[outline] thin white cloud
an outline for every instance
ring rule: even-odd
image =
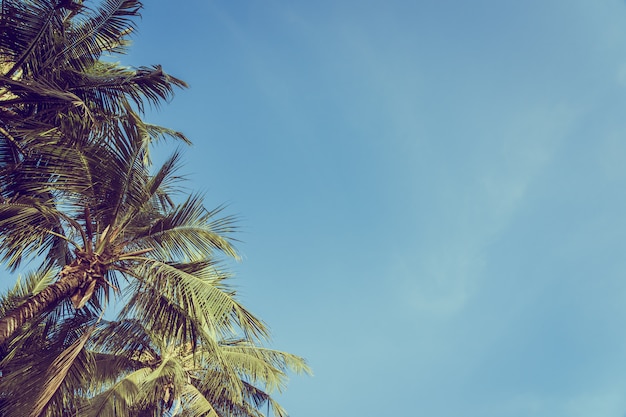
[[[489,245],[504,234],[521,207],[528,203],[527,199],[529,190],[558,151],[559,145],[570,132],[580,112],[566,106],[557,105],[550,107],[541,107],[518,114],[508,123],[490,126],[495,131],[490,134],[484,129],[485,137],[477,139],[488,143],[490,155],[467,155],[473,165],[468,175],[447,178],[438,197],[420,194],[414,196],[416,207],[424,206],[424,201],[435,199],[426,215],[431,218],[423,222],[439,222],[441,227],[431,227],[428,235],[417,229],[413,230],[414,248],[394,255],[390,268],[389,276],[402,276],[398,294],[405,304],[413,307],[416,312],[442,316],[452,315],[460,313],[476,291],[488,291],[489,277],[483,277],[483,270],[489,259]]]

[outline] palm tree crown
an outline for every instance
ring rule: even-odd
[[[96,9],[89,9],[80,1],[56,1],[52,0],[24,1],[3,1],[0,19],[0,57],[2,66],[0,100],[0,240],[3,259],[10,268],[17,268],[25,257],[44,256],[49,265],[63,268],[60,282],[41,295],[45,300],[31,300],[18,311],[0,320],[0,341],[4,340],[22,323],[71,295],[79,308],[97,288],[95,279],[86,280],[86,276],[99,277],[100,283],[105,282],[108,268],[101,261],[110,262],[115,251],[121,250],[119,243],[113,244],[116,231],[112,219],[120,220],[125,199],[136,199],[140,180],[147,181],[148,144],[163,134],[186,140],[182,134],[144,123],[137,112],[141,112],[146,104],[156,105],[170,97],[175,86],[185,86],[184,82],[164,73],[159,66],[134,70],[103,61],[103,55],[123,52],[134,27],[132,18],[138,15],[141,3],[137,1],[106,0]],[[101,234],[105,229],[112,231],[106,242]],[[149,193],[162,193],[157,184]]]

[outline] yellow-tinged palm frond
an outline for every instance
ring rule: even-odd
[[[55,207],[55,202],[51,199],[43,201],[37,198],[25,196],[20,196],[10,200],[0,201],[0,252],[4,263],[14,269],[19,266],[23,258],[34,254],[41,255],[61,245],[59,239],[71,243],[71,237],[63,236],[60,232],[67,217]]]
[[[310,374],[311,370],[303,358],[293,354],[258,346],[248,341],[241,340],[232,342],[223,342],[221,345],[221,352],[225,360],[239,373],[240,377],[253,384],[261,384],[267,392],[280,391],[285,388],[288,379],[286,371],[290,371],[299,374]]]
[[[137,265],[131,270],[135,279],[131,285],[134,295],[129,304],[140,314],[142,319],[147,319],[157,313],[154,309],[158,307],[153,298],[144,295],[156,292],[173,304],[186,311],[212,335],[224,337],[231,337],[241,331],[247,336],[253,338],[267,338],[268,334],[265,324],[251,313],[234,298],[235,293],[227,289],[223,282],[225,276],[211,265],[200,265],[201,269],[196,270],[197,263],[188,264],[182,263],[167,263],[147,258],[143,263]]]
[[[287,371],[310,374],[311,370],[304,359],[292,354],[271,349],[243,340],[222,340],[220,344],[222,359],[227,365],[228,369],[238,375],[240,382],[235,386],[231,385],[224,377],[224,368],[216,364],[211,355],[201,354],[201,361],[197,360],[197,353],[186,358],[186,363],[195,363],[196,370],[194,384],[206,397],[209,401],[216,405],[216,409],[224,415],[247,417],[252,416],[264,416],[260,408],[264,405],[268,405],[275,415],[287,417],[287,413],[270,395],[284,388],[288,378]],[[239,395],[232,395],[235,390]]]
[[[91,351],[95,364],[89,391],[83,397],[78,408],[78,415],[82,417],[101,417],[134,416],[134,412],[144,396],[142,385],[146,378],[153,373],[153,369],[150,365],[150,360],[145,363],[140,359],[129,359],[121,353],[115,354],[109,354]]]
[[[37,395],[32,409],[30,410],[29,417],[39,417],[49,404],[51,400],[56,394],[63,383],[67,375],[75,365],[78,358],[90,336],[93,329],[87,331],[77,340],[59,354],[50,365],[46,371],[45,377],[42,388]],[[85,368],[84,361],[81,367]]]
[[[236,230],[234,224],[234,218],[229,216],[223,217],[218,217],[223,208],[218,208],[211,211],[206,209],[200,195],[191,195],[181,204],[169,211],[158,215],[149,211],[139,214],[128,225],[128,229],[132,234],[132,240],[128,243],[140,247],[150,247],[155,249],[154,255],[163,260],[200,260],[212,256],[216,250],[238,259],[238,255],[231,243],[232,239],[229,235]],[[148,216],[153,220],[146,224],[144,216]]]
[[[201,417],[221,417],[217,412],[211,402],[192,384],[186,384],[180,394],[181,399],[180,400],[183,405],[181,405],[179,413],[174,413],[173,416],[186,415],[191,415]]]
[[[140,388],[135,381],[141,380],[150,372],[150,368],[144,368],[127,375],[113,384],[107,389],[83,400],[79,406],[78,413],[81,417],[109,417],[132,416],[132,407],[140,393]]]

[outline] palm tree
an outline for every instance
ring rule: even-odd
[[[285,411],[269,394],[283,388],[287,378],[286,371],[310,372],[303,358],[287,353],[265,348],[246,340],[214,340],[195,349],[189,344],[182,344],[177,340],[147,329],[138,319],[125,319],[108,323],[97,332],[94,342],[96,370],[91,392],[95,394],[84,403],[78,414],[86,416],[113,416],[122,414],[129,416],[216,416],[263,417],[260,407],[266,403],[278,416],[287,416]],[[206,332],[202,340],[213,339]]]
[[[74,296],[76,308],[82,306],[97,286],[87,275],[105,278],[107,268],[94,261],[119,233],[111,223],[109,230],[94,223],[121,215],[122,205],[132,191],[133,178],[111,177],[99,165],[119,162],[115,167],[130,176],[137,175],[147,181],[145,168],[139,166],[149,161],[148,143],[162,136],[170,136],[187,141],[183,134],[145,123],[139,116],[146,104],[157,105],[170,97],[175,86],[186,86],[183,82],[164,73],[159,67],[132,69],[101,60],[107,54],[124,52],[142,3],[131,0],[105,0],[98,9],[88,9],[82,1],[60,0],[3,0],[0,9],[0,224],[3,259],[10,268],[16,269],[25,257],[44,256],[48,265],[60,268],[60,280],[0,320],[0,343],[4,342],[23,323],[52,308],[67,296]],[[96,200],[117,199],[116,213],[93,213],[102,208]],[[196,218],[202,209],[197,198],[192,198],[186,205],[196,211]],[[212,233],[228,254],[235,254],[225,240]],[[173,216],[175,210],[170,201],[159,208]],[[165,204],[168,197],[157,188],[149,191],[160,196]],[[37,239],[26,236],[37,229]],[[67,246],[74,243],[73,251]]]
[[[88,369],[89,357],[81,353],[90,334],[88,328],[106,305],[111,292],[119,292],[120,282],[125,281],[125,294],[131,294],[123,314],[133,316],[145,323],[146,328],[193,349],[200,345],[205,352],[212,352],[214,360],[221,361],[217,337],[241,332],[246,339],[253,340],[267,336],[265,325],[236,301],[234,292],[224,285],[227,274],[216,259],[217,251],[237,258],[228,235],[233,229],[232,218],[218,218],[219,210],[205,210],[199,195],[190,195],[175,203],[178,177],[176,171],[180,155],[177,151],[156,171],[152,173],[148,152],[152,131],[137,120],[127,123],[120,118],[121,139],[115,142],[93,135],[78,138],[74,147],[40,147],[22,156],[20,162],[4,169],[6,184],[0,195],[0,255],[9,266],[17,267],[24,258],[43,255],[45,268],[58,276],[57,280],[4,312],[0,321],[0,328],[6,331],[4,341],[9,342],[8,353],[0,364],[3,374],[0,392],[6,392],[5,401],[9,410],[20,409],[28,410],[29,399],[15,394],[14,387],[31,387],[24,392],[37,392],[37,384],[43,387],[30,416],[51,408],[52,415],[63,415],[86,378],[70,374],[76,360]],[[72,312],[69,304],[85,312]],[[131,337],[123,339],[125,343],[132,343]],[[45,378],[40,385],[37,376]]]
[[[70,399],[85,380],[74,376],[68,383],[65,379],[77,359],[88,369],[89,359],[79,355],[90,334],[88,329],[102,312],[112,292],[117,294],[122,283],[128,300],[121,317],[135,317],[146,329],[193,351],[200,348],[219,363],[224,362],[219,340],[239,334],[249,342],[267,337],[265,326],[239,303],[225,281],[229,276],[216,257],[218,252],[237,257],[227,236],[233,229],[231,217],[218,218],[219,210],[207,211],[198,195],[188,196],[176,205],[176,168],[181,154],[175,152],[161,168],[151,174],[146,159],[146,143],[129,133],[128,147],[121,150],[102,143],[87,143],[79,148],[61,149],[55,154],[47,155],[44,168],[25,157],[11,176],[20,190],[48,188],[49,199],[35,198],[32,193],[7,193],[0,204],[0,254],[10,266],[33,254],[45,253],[46,276],[57,276],[57,280],[44,286],[2,311],[0,325],[12,330],[4,359],[0,364],[3,374],[0,390],[11,394],[6,401],[11,409],[27,400],[12,394],[11,387],[32,387],[27,392],[36,392],[36,376],[50,376],[34,409],[40,411],[52,404],[59,405],[76,403]],[[137,335],[129,334],[121,339],[127,346],[132,346]],[[35,367],[32,362],[34,356],[40,360]]]
[[[217,218],[219,210],[207,211],[198,195],[190,195],[177,205],[173,201],[175,170],[181,154],[176,153],[152,176],[145,161],[146,153],[145,143],[128,132],[128,148],[118,149],[102,144],[83,144],[79,149],[58,149],[58,155],[46,155],[47,164],[44,168],[36,161],[25,158],[11,175],[16,186],[6,192],[0,205],[0,256],[10,266],[18,266],[23,257],[45,254],[48,266],[59,270],[59,279],[0,319],[0,340],[4,341],[21,325],[70,297],[75,308],[81,308],[96,294],[106,300],[110,291],[119,288],[119,278],[129,282],[134,293],[146,295],[155,290],[165,298],[164,303],[173,300],[216,332],[239,325],[247,335],[260,336],[265,334],[264,325],[234,300],[231,293],[219,287],[225,276],[216,263],[216,251],[235,257],[236,253],[227,236],[233,229],[231,217]],[[166,320],[168,305],[155,303],[153,299],[138,297],[133,304],[136,310],[146,309],[146,315],[157,314]],[[161,325],[170,327],[172,332],[180,331],[173,323],[164,321]],[[47,190],[47,199],[33,193],[43,189]],[[183,333],[186,340],[193,340],[193,333]],[[16,188],[25,193],[15,193]]]

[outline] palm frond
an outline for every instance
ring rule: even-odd
[[[98,351],[90,350],[94,365],[93,370],[90,376],[93,383],[89,388],[96,392],[103,386],[109,385],[118,381],[121,376],[125,376],[142,368],[144,365],[140,360],[128,358],[125,354],[126,352],[117,354],[109,353],[104,353],[99,351],[100,347],[96,341],[90,341],[88,347],[93,349],[94,345]],[[132,339],[125,339],[128,341],[132,341]]]
[[[140,383],[151,373],[151,368],[141,368],[125,376],[118,381],[110,385],[90,398],[84,400],[79,409],[79,415],[86,417],[108,417],[131,416],[132,408],[134,404],[137,400],[141,392]]]
[[[41,390],[37,396],[35,403],[29,417],[39,417],[61,385],[79,357],[91,333],[90,331],[87,331],[77,340],[60,354],[51,364],[46,373],[46,378]],[[81,366],[85,368],[83,360]]]
[[[21,197],[12,201],[6,201],[0,204],[0,251],[3,261],[14,270],[19,266],[23,258],[32,254],[43,254],[48,250],[54,247],[55,243],[58,239],[68,239],[53,232],[61,226],[61,213],[57,210],[52,201],[40,201],[27,197]]]
[[[164,139],[168,138],[172,138],[177,139],[190,146],[192,143],[184,134],[178,131],[161,126],[145,123],[145,126],[150,136],[154,139],[154,143],[158,143],[158,141]]]
[[[141,355],[144,349],[150,349],[151,339],[144,326],[141,322],[135,319],[127,319],[116,321],[110,321],[103,323],[94,335],[93,344],[98,347],[98,351],[107,352],[116,355],[121,355],[130,359],[130,357],[137,354]]]
[[[102,108],[114,113],[121,113],[126,109],[127,103],[132,102],[137,108],[140,113],[144,112],[146,103],[158,108],[161,102],[169,100],[173,96],[175,88],[184,88],[188,85],[183,81],[163,71],[162,67],[158,65],[148,67],[144,66],[136,69],[127,68],[114,63],[98,62],[83,72],[67,72],[66,77],[74,80],[69,91],[82,99],[98,108]],[[181,135],[175,133],[174,136],[182,139]]]
[[[128,226],[134,233],[133,243],[138,244],[142,247],[152,247],[156,249],[155,254],[160,253],[166,259],[195,260],[205,258],[217,250],[239,260],[237,252],[230,242],[234,239],[225,237],[235,231],[234,218],[230,216],[219,218],[218,214],[222,211],[222,207],[209,211],[204,207],[201,195],[193,195],[168,213],[147,225],[135,221]]]
[[[18,70],[25,69],[29,71],[38,71],[38,66],[51,44],[46,42],[52,39],[50,35],[55,27],[61,26],[61,18],[53,2],[40,0],[27,2],[21,1],[2,1],[3,17],[0,21],[0,31],[5,35],[0,38],[0,47],[4,53],[10,53],[9,57],[14,64],[4,74],[9,77],[15,74]]]
[[[137,265],[133,268],[134,284],[133,293],[141,294],[153,289],[158,291],[181,308],[187,311],[213,334],[229,337],[237,333],[237,329],[243,331],[246,336],[252,338],[268,338],[268,333],[265,324],[254,316],[238,302],[234,299],[234,293],[228,290],[224,283],[225,276],[210,265],[201,269],[190,268],[187,264],[170,264],[147,258],[144,263]],[[150,300],[140,298],[136,299],[137,305],[141,305],[144,309],[150,309]]]
[[[296,355],[267,348],[260,347],[249,342],[240,340],[235,342],[227,342],[220,347],[225,360],[232,365],[240,375],[243,378],[254,384],[262,384],[268,392],[281,391],[285,388],[288,377],[286,373],[287,370],[300,374],[311,374],[311,370],[304,359]]]
[[[192,384],[186,384],[185,387],[181,393],[181,398],[184,403],[186,412],[190,413],[190,415],[201,417],[218,417],[220,416],[214,408],[213,404]]]
[[[130,33],[136,27],[132,18],[138,17],[142,6],[140,2],[135,0],[107,0],[102,2],[99,8],[93,11],[85,7],[81,7],[72,15],[77,17],[71,20],[73,24],[69,25],[65,35],[66,42],[60,50],[45,61],[43,65],[52,67],[69,62],[76,70],[85,70],[95,63],[105,51],[118,53],[123,52],[125,43],[122,39]]]

